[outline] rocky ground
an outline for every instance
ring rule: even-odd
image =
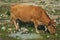
[[[17,0],[0,0],[0,40],[60,40],[60,0],[18,0],[18,1]],[[19,31],[18,33],[14,33],[15,28],[14,25],[11,26],[9,21],[9,15],[10,15],[9,13],[10,13],[9,10],[11,4],[15,4],[15,3],[27,3],[28,5],[30,4],[32,4],[32,5],[37,5],[43,7],[47,11],[47,13],[51,19],[53,19],[56,20],[57,23],[57,25],[56,25],[56,34],[55,35],[52,35],[42,30],[41,30],[40,34],[37,34],[35,33],[33,25],[31,26],[30,24],[27,30],[30,30],[28,31],[28,34],[21,34]],[[23,30],[26,30],[26,29],[22,28]],[[26,39],[29,38],[29,39]],[[30,3],[28,4],[28,3]],[[20,36],[20,35],[22,35]],[[21,37],[21,36],[23,36]],[[25,36],[27,36],[25,37]],[[26,38],[24,39],[24,38]],[[20,33],[20,34],[19,33]],[[33,35],[33,36],[32,35]],[[38,38],[38,39],[37,39]]]

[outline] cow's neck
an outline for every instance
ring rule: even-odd
[[[48,25],[51,20],[49,16],[48,17],[47,13],[42,13],[41,20],[43,23],[43,24]]]

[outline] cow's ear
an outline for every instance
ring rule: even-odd
[[[53,18],[53,23],[56,24],[57,23],[56,19],[54,20]]]

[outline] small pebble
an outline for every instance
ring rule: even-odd
[[[16,31],[13,32],[16,33]]]
[[[50,36],[47,36],[48,39]]]
[[[59,34],[56,33],[55,35],[57,36]]]
[[[7,29],[10,31],[13,29],[9,28]]]
[[[34,29],[30,30],[33,31],[33,30]]]
[[[25,28],[21,28],[21,31],[26,32],[24,31],[29,31],[29,30]]]
[[[0,15],[0,16],[4,16],[2,15]]]
[[[7,28],[3,27],[1,29],[5,30]]]
[[[27,29],[23,30],[26,31],[30,31]]]
[[[20,28],[19,31],[21,31]]]

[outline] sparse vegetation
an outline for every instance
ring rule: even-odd
[[[0,40],[22,40],[22,39],[17,39],[18,38],[10,37],[8,35],[11,34],[12,32],[14,32],[15,28],[14,25],[11,26],[9,22],[6,21],[5,23],[4,20],[1,21],[1,19],[8,19],[9,20],[9,15],[10,15],[9,8],[10,8],[10,6],[12,3],[34,3],[36,4],[43,7],[44,9],[46,9],[47,12],[48,12],[48,14],[51,14],[49,15],[51,17],[50,15],[57,15],[57,16],[60,15],[60,0],[53,0],[53,1],[52,0],[45,0],[45,1],[44,0],[0,0]],[[56,19],[58,23],[56,27],[56,34],[55,35],[52,35],[48,33],[43,31],[41,31],[39,35],[41,35],[43,38],[40,38],[40,39],[27,39],[27,40],[60,40],[60,17]],[[30,33],[31,32],[34,31],[34,27],[28,27]],[[32,25],[33,26],[33,25]],[[32,29],[33,29],[33,30]],[[32,30],[32,31],[31,31]]]

